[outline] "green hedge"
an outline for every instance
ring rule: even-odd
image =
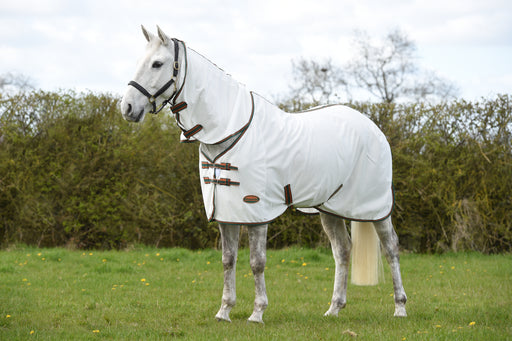
[[[170,114],[147,117],[143,124],[129,124],[123,120],[119,111],[119,98],[108,94],[62,92],[52,93],[39,91],[0,97],[0,244],[4,247],[16,242],[42,246],[69,246],[83,248],[122,248],[138,243],[159,246],[178,246],[190,248],[217,247],[219,235],[216,225],[206,222],[199,185],[197,145],[180,144],[178,131]],[[435,252],[450,250],[476,250],[484,252],[512,251],[512,205],[510,191],[512,184],[511,143],[512,123],[510,96],[500,96],[477,103],[461,101],[438,105],[350,104],[374,120],[389,138],[394,156],[394,175],[396,203],[394,222],[403,247],[412,251]],[[269,247],[281,247],[294,244],[306,246],[328,245],[318,220],[290,210],[272,224],[269,231]]]

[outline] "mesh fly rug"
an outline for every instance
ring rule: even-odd
[[[309,213],[326,212],[352,220],[367,221],[382,220],[390,215],[393,207],[392,172],[392,161],[390,147],[384,135],[370,119],[353,109],[340,105],[326,106],[295,114],[286,113],[256,94],[251,92],[197,52],[186,48],[186,74],[172,110],[182,131],[183,142],[200,141],[200,170],[201,186],[206,214],[210,221],[239,224],[260,224],[272,221],[291,206]]]

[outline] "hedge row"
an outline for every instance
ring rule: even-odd
[[[192,248],[217,247],[219,236],[216,224],[206,222],[199,185],[197,145],[179,144],[179,132],[171,116],[166,114],[149,117],[141,124],[129,124],[122,119],[118,108],[119,98],[108,94],[62,92],[54,93],[38,91],[0,97],[0,245],[5,247],[13,243],[23,243],[42,246],[69,246],[81,248],[122,248],[138,243],[162,247],[177,246]],[[437,105],[350,104],[374,120],[389,138],[394,156],[394,175],[396,206],[393,218],[403,248],[421,252],[435,252],[449,250],[476,250],[484,252],[512,251],[512,205],[510,191],[512,187],[512,123],[510,96],[506,95],[476,103],[461,101]],[[269,231],[269,247],[281,247],[294,244],[306,246],[328,245],[318,220],[290,210],[272,224]]]

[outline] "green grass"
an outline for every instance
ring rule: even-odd
[[[16,248],[0,252],[0,340],[94,340],[101,339],[136,340],[182,339],[191,340],[351,340],[356,333],[359,340],[501,340],[512,339],[512,255],[487,256],[474,253],[435,255],[402,254],[402,270],[408,298],[408,318],[395,318],[390,275],[386,265],[386,282],[375,287],[360,287],[349,285],[347,306],[337,318],[322,316],[328,307],[332,291],[334,264],[329,250],[289,249],[268,252],[266,276],[269,306],[264,316],[265,325],[248,324],[246,320],[252,311],[254,287],[248,259],[248,250],[240,250],[237,276],[238,302],[231,314],[232,323],[220,323],[213,319],[220,305],[223,278],[220,252],[212,250],[194,251],[179,249],[138,249],[130,251],[72,251],[57,249]]]

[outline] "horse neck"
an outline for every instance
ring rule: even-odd
[[[180,115],[180,122],[185,130],[191,129],[198,125],[202,125],[202,130],[197,133],[194,138],[206,144],[216,143],[235,133],[249,121],[252,110],[252,105],[250,93],[246,88],[200,54],[187,47],[186,67],[187,72],[183,90],[178,99],[187,103],[187,110]]]

